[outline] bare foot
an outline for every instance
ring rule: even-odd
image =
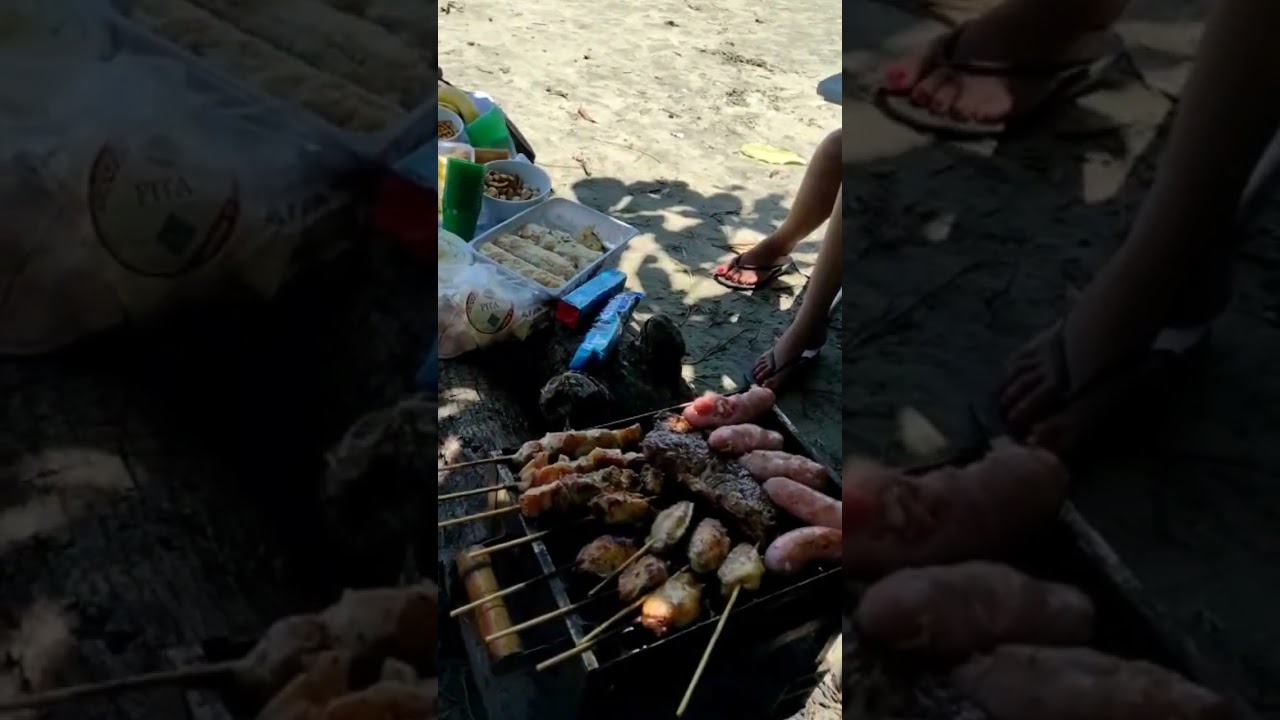
[[[951,60],[960,64],[978,65],[985,64],[1010,66],[1012,72],[969,73],[947,67],[940,54],[944,49],[936,42],[887,67],[883,74],[882,87],[888,93],[908,97],[912,103],[936,116],[967,122],[999,122],[1040,104],[1058,87],[1055,68],[1064,68],[1074,63],[1087,63],[1102,57],[1110,50],[1108,32],[1094,32],[1057,37],[1028,37],[1027,27],[1041,33],[1041,26],[1022,21],[1016,13],[992,12],[957,29]],[[1019,72],[1014,68],[1026,68],[1027,72]]]
[[[769,236],[750,249],[738,256],[734,261],[718,267],[715,272],[717,277],[731,284],[752,288],[757,287],[774,279],[789,266],[790,244],[775,236]]]

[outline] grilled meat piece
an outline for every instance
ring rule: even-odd
[[[619,449],[597,448],[585,457],[570,461],[564,461],[534,469],[527,481],[525,470],[521,471],[521,480],[536,486],[547,484],[571,475],[583,474],[610,468],[625,468],[631,470],[638,470],[644,466],[645,460],[642,453],[625,453]],[[543,453],[535,457],[531,464],[537,462],[538,458],[547,455]]]
[[[519,501],[522,513],[527,517],[534,517],[552,511],[561,512],[586,505],[599,495],[612,492],[632,492],[643,488],[641,477],[635,471],[611,467],[583,475],[569,475],[547,484],[536,484],[521,495]]]
[[[693,572],[701,574],[716,571],[725,560],[732,547],[732,542],[724,525],[716,519],[706,518],[700,522],[694,531],[688,546],[688,555]]]
[[[682,433],[666,430],[654,430],[647,435],[641,443],[646,459],[670,478],[685,475],[701,475],[710,466],[712,459],[712,451],[704,438],[698,433]]]
[[[694,433],[696,429],[680,414],[667,412],[658,415],[655,419],[655,431],[665,431],[683,434]]]
[[[662,472],[655,467],[646,465],[640,472],[640,480],[641,490],[646,493],[652,495],[660,495],[665,485],[665,479]]]
[[[680,475],[678,479],[695,494],[722,509],[744,535],[755,541],[766,539],[773,533],[779,521],[779,511],[765,493],[760,484],[735,462],[730,461],[699,476]]]
[[[617,430],[599,429],[551,433],[538,440],[526,442],[514,456],[515,462],[522,466],[528,462],[538,453],[545,452],[552,456],[564,455],[574,458],[581,458],[598,448],[622,448],[639,442],[643,436],[643,431],[639,423],[629,427]]]
[[[694,505],[691,501],[681,501],[662,511],[657,517],[651,527],[647,543],[652,551],[656,553],[663,553],[680,543],[692,524]]]
[[[631,602],[646,592],[661,585],[669,579],[669,570],[666,562],[652,555],[644,555],[622,571],[618,579],[620,597],[625,602]]]
[[[718,569],[717,576],[721,583],[722,592],[726,596],[730,595],[735,587],[740,585],[744,590],[754,591],[759,589],[765,570],[761,556],[754,546],[748,543],[742,543],[733,548]]]
[[[682,628],[693,622],[701,610],[702,587],[690,572],[681,572],[663,584],[661,588],[649,596],[643,604],[641,619],[642,625],[660,637],[673,628]]]
[[[649,499],[639,494],[627,492],[606,492],[591,499],[588,506],[592,514],[603,522],[610,525],[638,525],[648,521],[653,514]]]
[[[638,542],[629,538],[605,535],[596,539],[581,549],[576,558],[576,568],[578,572],[604,578],[609,576],[638,551],[640,546]]]

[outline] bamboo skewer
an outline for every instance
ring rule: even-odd
[[[494,509],[462,517],[450,519],[438,522],[438,529],[444,529],[444,528],[469,522],[502,516],[519,512],[521,508],[513,506]]]
[[[487,457],[443,466],[438,466],[438,472],[443,473],[474,466],[504,462],[513,460],[517,457],[514,455]]]
[[[612,626],[623,619],[629,614],[642,605],[648,596],[647,594],[634,601],[586,635],[578,645],[578,647],[582,647],[596,639]]]
[[[685,713],[703,674],[732,609],[736,602],[742,589],[742,585],[736,585],[733,590],[715,628],[706,648],[696,668],[689,685],[675,714],[676,718],[682,718]]]
[[[39,708],[102,695],[129,692],[166,685],[190,685],[204,683],[232,676],[243,667],[239,660],[225,663],[197,666],[128,677],[91,684],[74,686],[31,695],[21,695],[0,700],[0,713]]]
[[[504,550],[530,543],[547,536],[553,532],[553,530],[543,530],[518,538],[478,549],[468,554],[469,559],[476,559]]]
[[[573,566],[567,565],[539,576],[505,588],[497,592],[459,607],[450,612],[450,618],[456,618],[468,612],[476,609],[488,602],[505,597],[518,591],[527,588],[561,574]],[[473,553],[467,556],[471,559],[475,559],[477,555]]]
[[[498,485],[478,488],[450,493],[438,496],[438,502],[457,499],[494,492],[507,489],[520,489],[519,483],[503,483]]]
[[[603,596],[596,596],[556,610],[507,628],[484,638],[484,642],[488,643],[501,638],[518,633],[524,630],[567,615]]]
[[[648,418],[661,413],[680,410],[690,405],[695,401],[691,400],[677,405],[652,411],[621,419],[611,421],[602,425],[586,429],[604,429],[612,426],[621,425]],[[443,466],[438,466],[438,472],[442,473],[479,465],[490,464],[515,460],[517,456],[514,454],[510,455],[484,458]],[[745,392],[745,389],[739,389],[732,392],[722,394],[727,397]]]
[[[588,597],[593,596],[615,579],[628,567],[651,549],[657,540],[649,539],[639,550],[625,561],[588,592]]]

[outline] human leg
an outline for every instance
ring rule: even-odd
[[[1090,284],[1059,327],[1036,338],[1017,354],[1001,390],[1001,411],[1012,430],[1060,451],[1073,452],[1101,429],[1103,421],[1123,417],[1123,410],[1143,410],[1130,402],[1150,360],[1185,353],[1228,300],[1230,268],[1242,195],[1280,124],[1280,45],[1275,44],[1272,31],[1280,22],[1280,5],[1263,0],[1221,0],[1210,14],[1195,67],[1189,79],[1155,181],[1124,244]]]
[[[817,259],[805,293],[805,297],[792,322],[771,349],[759,357],[749,373],[756,383],[775,390],[796,370],[806,357],[813,358],[826,340],[826,329],[833,302],[841,290],[843,280],[842,217],[842,190],[838,190]]]
[[[963,125],[973,122],[975,130],[1024,117],[1054,98],[1079,94],[1093,86],[1118,51],[1118,44],[1109,29],[1125,8],[1129,0],[1008,0],[908,56],[887,66],[881,88],[892,98],[885,109],[907,121],[913,116],[921,120],[912,124],[928,126],[930,120],[951,120]],[[908,102],[921,110],[892,111]]]
[[[730,263],[717,268],[716,275],[721,282],[739,289],[755,288],[775,278],[788,263],[787,258],[797,245],[821,226],[830,216],[842,179],[842,132],[837,130],[827,136],[815,152],[807,168],[791,209],[781,225],[770,235]]]

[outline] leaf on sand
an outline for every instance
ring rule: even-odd
[[[751,143],[742,146],[741,151],[745,156],[764,163],[775,165],[798,165],[802,166],[807,164],[806,160],[795,152],[762,144]]]

